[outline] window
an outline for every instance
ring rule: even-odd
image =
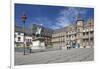
[[[90,41],[93,41],[93,38],[90,38]]]
[[[88,35],[88,32],[86,32],[86,35]]]
[[[18,35],[20,35],[20,32],[18,32]]]
[[[91,22],[90,21],[89,26],[91,26]]]
[[[21,39],[21,37],[18,37],[18,41],[22,40]]]
[[[15,39],[16,38],[16,34],[14,34]]]
[[[66,37],[68,38],[68,34]]]
[[[76,33],[75,36],[76,38]]]
[[[28,42],[30,42],[30,39],[28,39]]]
[[[85,36],[85,33],[83,33],[83,36]]]
[[[85,42],[85,39],[83,39],[83,42]]]
[[[90,34],[93,34],[93,31],[91,31]]]
[[[72,35],[69,35],[69,39],[71,36]]]
[[[78,32],[80,32],[80,29],[78,29]]]
[[[90,41],[88,40],[90,39],[86,39],[86,42]]]

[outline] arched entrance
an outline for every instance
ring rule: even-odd
[[[75,41],[77,40],[73,40],[73,42],[71,39],[70,44],[71,48],[79,48],[80,46],[80,44]]]

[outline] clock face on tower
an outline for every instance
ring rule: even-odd
[[[77,24],[78,26],[82,26],[83,25],[83,21],[78,21]]]

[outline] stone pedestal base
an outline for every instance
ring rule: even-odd
[[[45,43],[43,39],[39,38],[40,39],[35,39],[33,40],[31,49],[45,49]]]

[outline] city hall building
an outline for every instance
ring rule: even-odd
[[[55,30],[52,35],[52,43],[54,48],[64,49],[77,48],[93,48],[94,44],[94,20],[92,19],[88,19],[88,21],[85,21],[79,17],[78,17],[74,25],[72,25],[59,29]]]

